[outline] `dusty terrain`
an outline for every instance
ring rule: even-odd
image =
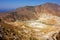
[[[4,13],[0,15],[0,40],[60,40],[60,6],[56,4],[50,3],[46,3],[46,4],[35,6],[29,6],[18,8],[15,10],[11,12]]]

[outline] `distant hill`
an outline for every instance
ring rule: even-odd
[[[8,12],[16,9],[11,9],[5,8],[7,9],[0,9],[0,12],[4,13],[2,12]]]
[[[47,13],[55,15],[60,16],[60,5],[52,3],[47,3],[45,4],[44,4],[36,6],[27,6],[19,8],[16,9],[16,10],[9,12],[5,13],[7,14],[3,14],[4,16],[3,15],[4,19],[5,19],[9,20],[11,19],[15,20],[13,19],[17,20],[16,19],[25,21],[23,20],[31,20],[38,19],[39,16],[43,13]]]

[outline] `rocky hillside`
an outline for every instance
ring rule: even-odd
[[[6,20],[11,21],[20,20],[24,21],[27,20],[33,20],[38,19],[39,16],[44,13],[47,13],[55,15],[60,16],[60,6],[56,4],[52,3],[48,3],[44,4],[36,6],[28,6],[17,8],[16,10],[9,12],[8,12],[5,14],[3,14],[3,19]]]
[[[44,4],[36,6],[28,6],[17,8],[16,10],[9,12],[5,12],[7,13],[0,14],[0,40],[60,40],[60,6],[56,4],[52,3],[47,3],[45,4]]]

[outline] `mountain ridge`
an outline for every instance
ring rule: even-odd
[[[49,2],[48,4],[38,5],[40,6],[35,6],[31,7],[33,6],[28,6],[20,8],[17,8],[16,10],[8,12],[2,14],[1,12],[0,16],[0,33],[1,31],[0,36],[0,40],[60,40],[60,6],[55,4],[50,3],[52,4],[50,4]]]
[[[7,18],[5,17],[11,18],[11,16],[13,20],[14,19],[24,20],[22,21],[26,20],[30,20],[39,19],[37,18],[41,15],[40,14],[44,13],[48,13],[58,16],[60,16],[60,5],[59,5],[52,3],[46,3],[46,4],[35,6],[27,6],[19,8],[16,9],[16,10],[9,12],[5,13],[7,14],[3,14],[4,16],[2,17]]]

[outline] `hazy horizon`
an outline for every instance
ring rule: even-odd
[[[43,4],[48,2],[49,3],[55,3],[60,5],[60,0],[0,0],[0,12],[3,11],[4,11],[8,10],[6,11],[11,10],[21,7],[26,6],[34,6]]]

